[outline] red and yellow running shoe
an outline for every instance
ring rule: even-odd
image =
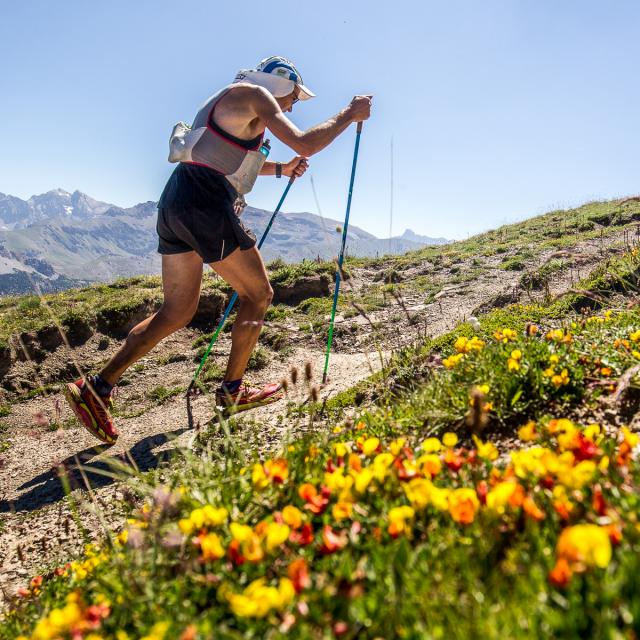
[[[256,388],[245,385],[241,386],[236,393],[231,393],[223,389],[218,389],[216,393],[216,403],[225,409],[225,413],[230,414],[254,408],[272,403],[278,400],[282,397],[282,385],[279,383],[270,383],[261,388]]]
[[[92,434],[106,444],[114,444],[117,440],[119,433],[113,424],[109,411],[112,404],[111,395],[105,396],[99,396],[92,387],[85,379],[81,378],[75,382],[67,384],[64,391],[65,398],[81,424]]]

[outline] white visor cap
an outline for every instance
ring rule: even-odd
[[[276,98],[284,97],[292,93],[296,85],[299,89],[299,99],[304,101],[317,95],[303,84],[301,76],[293,64],[285,58],[280,56],[272,56],[261,61],[256,69],[239,71],[233,83],[246,82],[261,86],[266,89]]]

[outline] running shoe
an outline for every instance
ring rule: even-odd
[[[231,393],[223,389],[218,389],[216,393],[216,401],[217,405],[223,407],[226,413],[235,413],[246,410],[269,404],[279,400],[282,396],[282,385],[279,383],[270,383],[261,388],[256,388],[245,385],[241,386],[236,393]]]
[[[118,437],[119,433],[113,424],[109,411],[112,405],[111,395],[99,396],[85,379],[82,378],[65,386],[64,394],[66,399],[81,424],[92,434],[106,444],[114,444]]]

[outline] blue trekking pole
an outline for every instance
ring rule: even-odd
[[[336,279],[332,311],[329,330],[322,384],[326,384],[329,359],[333,335],[334,322],[338,299],[347,234],[350,211],[356,168],[359,146],[360,137],[363,126],[363,121],[357,123],[357,129],[353,161],[349,189],[345,220],[343,228],[341,249],[338,260],[338,265],[336,273]]]
[[[187,395],[191,392],[202,369],[212,349],[230,314],[233,309],[238,298],[237,292],[234,292],[205,352],[190,384],[187,390]],[[256,248],[260,249],[265,240],[276,217],[295,179],[295,175],[291,175],[283,194],[266,227]]]

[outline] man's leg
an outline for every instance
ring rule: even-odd
[[[211,263],[210,266],[238,293],[240,304],[232,332],[232,347],[224,380],[238,380],[243,376],[249,359],[261,331],[263,318],[272,298],[273,294],[262,258],[258,250],[254,246],[252,249],[244,250],[237,249],[222,261]]]
[[[197,308],[199,297],[203,264],[200,256],[195,251],[162,256],[162,275],[164,300],[158,312],[136,325],[130,332],[125,342],[100,373],[101,377],[111,385],[115,385],[122,374],[128,367],[147,353],[163,339],[189,323]]]

